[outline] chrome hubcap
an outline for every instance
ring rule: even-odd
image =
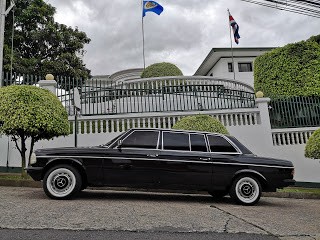
[[[244,202],[245,203],[252,203],[259,197],[260,191],[258,183],[253,179],[249,177],[244,177],[239,180],[236,185],[236,194],[240,201]]]
[[[248,182],[244,182],[240,185],[239,189],[240,188],[239,190],[240,194],[244,197],[249,197],[253,195],[254,193],[254,187]]]

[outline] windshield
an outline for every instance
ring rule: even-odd
[[[104,144],[98,146],[101,147],[105,147],[109,148],[112,144],[118,141],[118,139],[119,139],[126,133],[128,132],[125,132],[121,134],[115,138],[110,141]]]

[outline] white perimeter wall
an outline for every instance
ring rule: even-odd
[[[285,159],[292,161],[295,167],[295,180],[303,182],[320,182],[320,160],[306,159],[304,155],[305,144],[308,138],[316,128],[283,129],[271,130],[268,114],[267,103],[267,99],[257,99],[257,108],[251,109],[241,109],[192,112],[150,113],[119,115],[112,115],[85,117],[79,117],[80,126],[82,124],[82,133],[78,134],[78,146],[96,146],[107,142],[121,133],[121,129],[119,126],[161,127],[168,128],[182,117],[197,114],[208,114],[218,118],[227,128],[231,134],[237,138],[254,153],[261,156]],[[10,167],[20,167],[20,156],[12,141],[9,142],[9,155],[7,155],[8,141],[8,137],[2,136],[0,139],[0,167],[5,167],[7,162],[8,156]],[[48,141],[41,141],[36,144],[35,149],[41,148],[62,147],[70,147],[74,146],[74,134],[67,137],[61,137]]]

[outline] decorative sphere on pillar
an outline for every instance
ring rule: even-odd
[[[45,77],[46,80],[54,80],[54,76],[51,74],[47,74]]]
[[[258,91],[257,93],[256,91],[256,98],[263,98],[264,96],[264,95],[262,91]]]

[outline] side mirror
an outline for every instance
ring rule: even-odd
[[[117,143],[117,147],[120,151],[121,150],[122,142],[121,138],[120,141],[119,139]]]

